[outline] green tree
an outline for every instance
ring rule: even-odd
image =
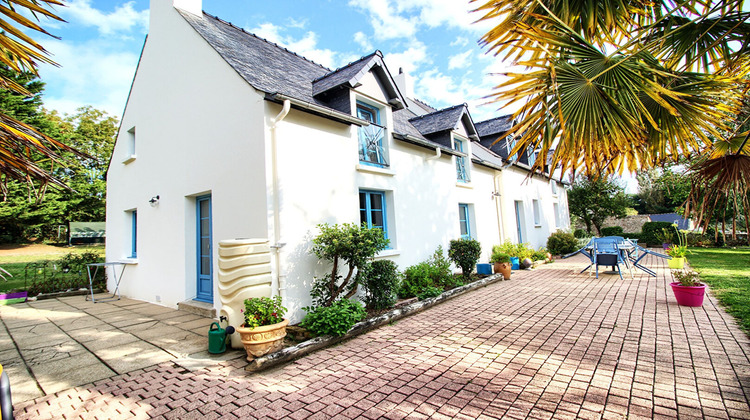
[[[571,215],[580,219],[585,225],[588,232],[592,232],[592,227],[596,228],[597,233],[601,235],[602,224],[609,217],[621,218],[626,216],[626,211],[630,202],[623,189],[613,178],[596,178],[578,177],[568,192],[568,201],[569,211]]]
[[[676,212],[682,214],[685,209],[685,205],[691,190],[691,183],[690,172],[687,168],[678,166],[669,166],[662,170],[654,168],[638,172],[637,176],[639,191],[635,198],[637,211],[643,214],[652,214]]]
[[[55,112],[49,113],[26,103],[27,118],[33,118],[39,121],[39,125],[64,144],[69,144],[93,157],[93,159],[84,159],[75,154],[62,153],[69,165],[57,167],[54,171],[55,176],[67,184],[70,189],[53,189],[47,192],[43,201],[35,191],[28,188],[24,182],[14,180],[6,181],[3,199],[0,203],[0,242],[16,242],[31,237],[57,240],[59,226],[66,225],[70,221],[101,221],[105,219],[106,182],[105,175],[109,157],[113,148],[118,122],[117,118],[107,115],[105,112],[88,107],[79,108],[76,114],[61,117]],[[9,93],[0,91],[0,103],[3,103],[3,97]]]

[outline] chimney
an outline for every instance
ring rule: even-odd
[[[403,68],[399,68],[399,73],[393,78],[401,94],[406,97],[410,98],[414,98],[414,94],[411,83],[411,79],[403,70]]]
[[[203,16],[202,7],[202,0],[173,0],[173,4],[174,8],[199,16]]]

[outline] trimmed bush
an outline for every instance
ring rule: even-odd
[[[481,254],[481,245],[477,240],[471,239],[460,239],[458,240],[451,240],[448,255],[451,260],[459,267],[461,268],[464,279],[469,280],[472,272]]]
[[[549,236],[547,240],[547,248],[550,253],[554,255],[563,255],[571,253],[579,249],[578,241],[574,235],[570,233],[561,231],[557,231]]]
[[[328,307],[318,307],[310,311],[309,308],[302,308],[309,312],[303,320],[300,325],[316,335],[329,335],[340,336],[345,334],[351,329],[353,325],[366,318],[366,312],[364,307],[360,302],[352,301],[348,299],[340,299]]]
[[[609,227],[605,227],[601,229],[602,235],[605,236],[623,236],[623,232],[624,232],[623,228],[620,226],[613,226]]]
[[[662,234],[662,229],[667,228],[672,228],[672,223],[666,222],[648,222],[644,223],[640,237],[640,241],[645,244],[650,245],[661,245],[661,242],[657,239],[656,235],[657,233]]]
[[[575,229],[574,234],[575,238],[579,239],[584,238],[590,237],[589,233],[586,230],[582,229]]]
[[[399,284],[399,275],[397,266],[393,261],[387,260],[377,260],[365,266],[360,272],[360,283],[363,287],[365,291],[364,300],[368,308],[378,310],[393,307],[397,299],[397,295]]]

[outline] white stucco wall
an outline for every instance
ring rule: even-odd
[[[517,231],[515,201],[520,202],[523,241],[535,248],[546,246],[546,241],[550,234],[558,230],[570,230],[566,191],[560,183],[538,175],[528,179],[528,171],[512,166],[502,172],[502,201],[504,221],[504,231],[505,237],[513,242],[519,242]],[[539,200],[540,216],[540,223],[535,225],[533,214],[533,200]],[[554,213],[554,203],[558,203],[560,213],[559,227],[556,223]],[[553,193],[551,182],[557,183],[557,192]]]
[[[130,255],[131,231],[128,210],[137,209],[138,219],[137,263],[126,268],[120,289],[123,295],[171,306],[195,296],[196,282],[196,239],[195,196],[211,193],[213,218],[213,267],[216,274],[218,240],[240,237],[265,237],[267,233],[266,185],[264,168],[263,99],[224,62],[171,6],[171,2],[153,0],[151,12],[151,21],[158,20],[158,25],[152,24],[125,112],[108,174],[107,211],[107,261],[121,261]],[[125,165],[122,160],[128,153],[128,130],[135,127],[136,159]],[[154,207],[147,201],[158,194],[161,199]],[[214,290],[215,305],[218,309],[218,296]]]

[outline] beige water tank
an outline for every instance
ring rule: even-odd
[[[271,297],[272,290],[271,261],[270,247],[267,239],[234,239],[219,241],[219,258],[218,289],[222,306],[220,311],[221,315],[227,318],[229,324],[236,327],[244,324],[244,317],[241,311],[244,307],[244,299],[254,297]],[[231,334],[231,343],[233,348],[243,348],[239,334]]]

